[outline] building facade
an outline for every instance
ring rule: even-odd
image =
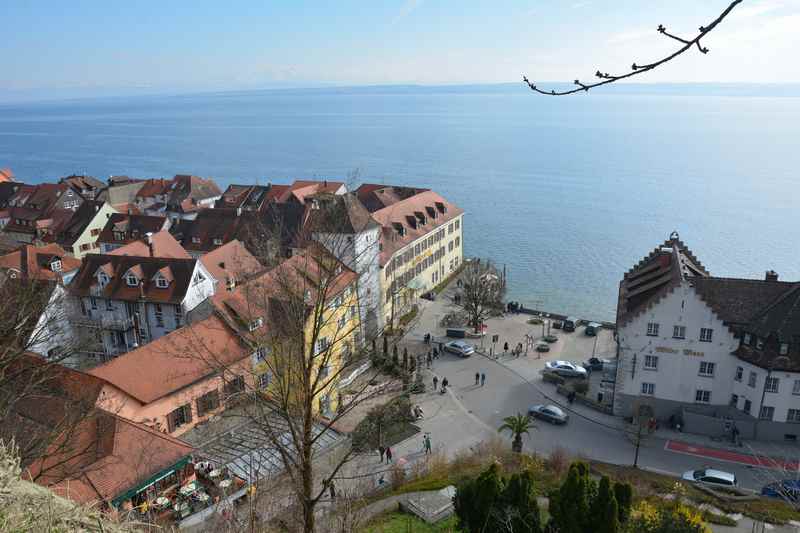
[[[682,424],[685,430],[720,435],[736,430],[742,438],[795,441],[800,434],[800,354],[796,332],[800,332],[800,313],[792,315],[791,307],[778,311],[776,306],[800,292],[800,284],[781,282],[771,271],[761,280],[713,277],[680,240],[675,234],[626,274],[620,286],[617,320],[618,361],[613,412],[621,416],[633,416],[643,404],[659,419]],[[772,316],[773,327],[763,327],[765,315]]]

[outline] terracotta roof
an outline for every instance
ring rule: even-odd
[[[13,269],[20,273],[22,279],[57,280],[65,273],[77,270],[81,265],[81,261],[70,256],[58,244],[49,244],[42,246],[25,245],[10,253],[0,257],[0,268]],[[61,261],[61,271],[52,271],[52,265],[54,261]]]
[[[148,179],[142,183],[135,195],[136,198],[149,198],[154,196],[167,194],[172,186],[172,181],[161,178],[156,178],[154,179]]]
[[[106,184],[99,180],[91,176],[86,176],[73,175],[59,179],[59,183],[66,183],[83,196],[87,198],[94,198],[96,194],[106,186]]]
[[[139,348],[122,355],[103,365],[93,368],[89,373],[112,384],[145,405],[174,393],[204,378],[217,374],[221,365],[229,365],[250,355],[251,350],[245,346],[238,334],[216,315],[174,331]]]
[[[14,180],[14,175],[10,168],[3,168],[1,169],[0,170],[0,182],[13,182]]]
[[[69,286],[71,293],[80,296],[91,296],[128,301],[138,301],[143,298],[153,302],[179,304],[183,301],[190,286],[191,278],[197,261],[193,259],[161,258],[155,257],[88,254],[84,257],[82,266]],[[168,288],[157,288],[154,278],[155,274],[166,265],[170,267],[175,277],[175,281],[169,284]],[[124,278],[126,272],[138,265],[144,274],[140,286],[134,287],[128,286]],[[110,280],[104,288],[100,287],[97,277],[97,271],[102,268],[106,272],[111,272]]]
[[[167,209],[173,211],[186,212],[190,212],[197,209],[197,203],[201,201],[220,196],[222,192],[216,184],[211,178],[204,179],[196,176],[184,175],[176,175],[173,179],[167,203]]]
[[[366,230],[379,227],[378,223],[367,210],[354,194],[350,193],[339,195],[328,193],[318,193],[310,196],[311,209],[307,211],[306,229],[312,232],[351,234],[359,233]]]
[[[384,266],[396,251],[424,235],[432,232],[436,229],[446,225],[452,220],[463,213],[463,210],[451,203],[435,192],[428,190],[424,191],[393,203],[387,207],[372,212],[372,216],[382,227],[380,265]],[[425,224],[419,224],[417,213],[425,217]],[[401,227],[404,234],[398,233]]]
[[[147,237],[127,244],[108,253],[108,255],[117,255],[147,257],[164,258],[189,259],[192,258],[174,237],[168,231],[164,230],[153,234],[150,238],[150,245],[147,241]]]
[[[268,201],[268,194],[270,190],[270,186],[252,185],[238,185],[234,184],[228,186],[220,199],[216,201],[215,207],[220,208],[240,208],[244,210],[260,210]]]
[[[308,196],[319,193],[329,193],[334,194],[344,187],[344,183],[340,182],[323,180],[295,180],[291,185],[285,186],[280,193],[273,196],[274,200],[280,203],[292,201],[303,204]]]
[[[206,268],[217,281],[216,293],[226,290],[227,280],[231,279],[237,284],[259,273],[263,268],[260,263],[246,248],[239,240],[233,240],[202,256],[200,260]]]
[[[677,234],[673,234],[670,238],[658,247],[625,274],[620,284],[617,311],[617,323],[618,327],[623,325],[680,285],[682,280],[706,278],[710,275],[700,262],[679,238]]]
[[[429,190],[430,189],[374,184],[363,184],[354,191],[356,195],[369,212],[374,212]]]
[[[136,200],[137,194],[145,184],[145,181],[139,180],[132,181],[112,182],[98,193],[96,198],[100,200],[104,200],[115,206],[125,204],[134,204]]]
[[[98,236],[98,242],[112,244],[124,244],[141,239],[149,232],[156,233],[165,228],[168,224],[167,218],[162,216],[137,215],[124,213],[113,213]],[[118,239],[118,234],[122,234],[123,239]]]
[[[708,277],[692,279],[690,283],[703,301],[726,323],[730,325],[740,325],[750,322],[754,315],[768,306],[777,299],[792,289],[796,284],[778,281],[769,281],[753,279],[744,279]]]
[[[84,465],[81,471],[65,480],[60,479],[51,486],[52,474],[36,481],[43,485],[49,486],[54,493],[82,504],[100,501],[109,503],[146,480],[181,461],[193,452],[194,448],[185,442],[103,410],[97,409],[96,415],[82,424],[79,433],[75,438],[83,438],[95,451],[95,460]]]

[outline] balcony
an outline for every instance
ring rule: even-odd
[[[72,322],[78,326],[108,330],[128,331],[134,327],[134,322],[132,317],[120,318],[110,315],[106,315],[86,316],[82,315],[74,318]]]

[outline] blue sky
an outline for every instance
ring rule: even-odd
[[[701,24],[711,21],[730,0],[675,0],[654,2],[642,0],[500,0],[480,2],[465,0],[340,0],[335,2],[204,0],[137,1],[97,0],[3,0],[0,45],[0,96],[193,91],[297,86],[415,83],[429,84],[519,81],[522,72],[537,80],[589,79],[597,67],[612,73],[671,51],[674,43],[654,32],[660,22],[679,34],[690,35]],[[708,39],[709,55],[690,54],[661,70],[640,79],[649,82],[800,82],[800,63],[794,55],[800,23],[800,0],[746,0]]]

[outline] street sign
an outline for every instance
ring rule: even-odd
[[[499,336],[500,335],[496,334],[492,336],[492,341],[493,343],[497,343],[499,340]]]

